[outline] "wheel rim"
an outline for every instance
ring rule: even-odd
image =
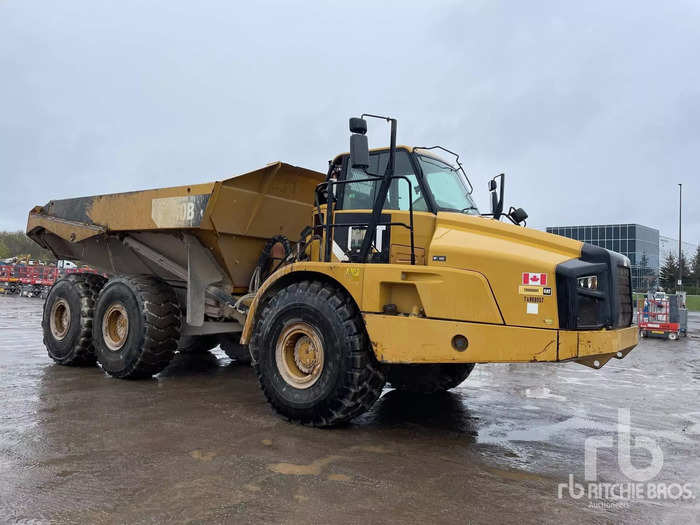
[[[295,388],[302,389],[308,388],[317,382],[322,372],[324,363],[324,349],[319,334],[311,325],[300,322],[287,327],[279,337],[276,347],[276,362],[278,370],[286,383]]]
[[[61,298],[56,301],[52,306],[50,316],[50,329],[53,337],[57,340],[63,340],[66,336],[70,328],[70,307],[67,301]]]
[[[129,323],[126,310],[121,303],[113,303],[106,311],[102,320],[102,329],[103,339],[108,349],[114,351],[118,351],[124,344],[128,336],[129,328]]]

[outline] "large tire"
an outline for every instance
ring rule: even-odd
[[[95,328],[93,332],[93,342],[98,362],[109,375],[119,378],[148,378],[164,369],[171,360],[180,340],[181,320],[181,311],[174,290],[163,281],[151,276],[123,276],[110,279],[100,293],[95,309]]]
[[[216,335],[198,335],[194,336],[181,336],[181,337],[178,343],[177,352],[185,354],[199,354],[206,353],[216,347],[219,343],[218,339]]]
[[[469,375],[474,368],[474,364],[410,364],[390,365],[386,367],[387,380],[393,388],[398,390],[419,393],[432,393],[449,390],[461,384]]]
[[[240,364],[247,365],[251,364],[251,356],[248,345],[244,345],[240,343],[240,333],[233,333],[231,334],[222,334],[219,339],[220,347],[230,359]]]
[[[94,307],[99,292],[107,279],[95,274],[71,274],[55,282],[48,294],[44,305],[42,318],[43,340],[49,355],[56,363],[69,366],[89,366],[95,364],[95,355],[92,343],[92,334]]]
[[[304,281],[290,284],[278,291],[265,303],[256,323],[250,346],[254,365],[261,387],[268,401],[277,412],[291,421],[316,426],[328,426],[346,422],[368,410],[381,395],[385,379],[370,347],[361,315],[351,297],[337,286],[316,281]]]

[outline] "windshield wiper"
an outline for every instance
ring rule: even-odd
[[[474,210],[478,212],[478,208],[472,205],[473,206],[470,206],[466,207],[461,210],[461,213],[463,213],[470,210]]]

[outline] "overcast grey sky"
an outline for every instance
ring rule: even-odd
[[[700,55],[700,2],[392,2],[380,7],[378,2],[292,2],[60,1],[0,0],[0,229],[24,229],[29,208],[55,198],[115,192],[222,179],[279,159],[325,172],[327,160],[348,147],[347,117],[366,111],[398,117],[399,142],[420,145],[442,144],[461,153],[483,210],[487,207],[486,180],[503,171],[507,174],[507,203],[525,207],[532,226],[636,222],[659,228],[664,235],[677,236],[677,182],[685,183],[684,239],[700,241]],[[389,137],[384,125],[370,126],[370,144],[383,147]]]

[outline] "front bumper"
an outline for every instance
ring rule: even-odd
[[[582,331],[545,329],[454,321],[365,313],[363,317],[373,349],[378,360],[387,363],[474,363],[497,362],[555,362],[573,360],[599,369],[612,357],[623,358],[638,342],[638,327],[632,326],[623,328]],[[460,334],[468,339],[467,349],[459,351],[453,345],[453,338]]]
[[[636,324],[628,327],[609,330],[583,331],[560,331],[559,342],[559,360],[573,360],[594,368],[600,368],[611,358],[622,358],[638,344],[639,332]]]

